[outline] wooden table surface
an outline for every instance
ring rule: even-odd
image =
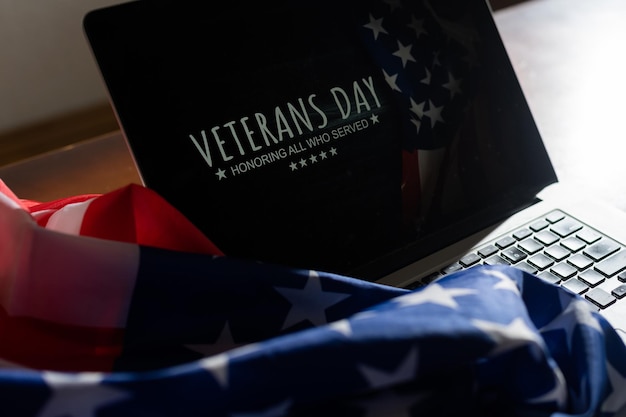
[[[626,173],[624,136],[621,124],[626,112],[626,84],[623,80],[623,70],[626,66],[626,57],[623,53],[623,42],[626,38],[626,0],[531,0],[524,3],[497,11],[495,18],[510,56],[537,122],[560,180],[579,185],[582,191],[599,195],[616,207],[626,210]],[[0,168],[0,177],[19,197],[43,201],[84,193],[104,193],[132,182],[141,183],[120,131],[16,164]]]
[[[120,131],[73,145],[14,164],[0,168],[0,177],[18,197],[42,202],[80,194],[105,193],[131,183],[141,184],[140,178],[135,167],[133,160]]]

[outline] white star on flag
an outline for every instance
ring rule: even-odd
[[[416,103],[414,99],[410,98],[411,105],[410,110],[413,113],[420,119],[424,116],[424,112],[425,102],[420,103]]]
[[[96,373],[89,373],[71,374],[51,372],[44,372],[42,376],[51,391],[51,396],[39,412],[38,417],[97,417],[99,408],[131,398],[130,394],[121,390],[101,384],[104,375]]]
[[[452,308],[453,309],[458,308],[458,304],[454,298],[458,296],[473,295],[477,294],[477,291],[473,289],[453,288],[446,288],[437,283],[433,283],[425,287],[421,290],[412,292],[408,294],[401,296],[393,301],[403,306],[411,306],[421,304],[430,303]]]
[[[339,333],[347,337],[349,337],[353,334],[352,327],[349,321],[347,320],[341,320],[330,324],[329,327],[330,329]]]
[[[235,349],[226,353],[216,355],[203,359],[198,362],[201,368],[209,372],[224,389],[228,388],[229,378],[228,367],[232,359],[238,357],[257,351],[259,348],[259,343],[252,343]]]
[[[380,33],[381,34],[382,33],[387,34],[387,31],[382,27],[383,18],[378,19],[374,18],[370,13],[369,17],[371,21],[363,26],[365,27],[372,30],[374,34],[374,39],[377,39]]]
[[[517,318],[507,325],[504,325],[489,321],[485,321],[476,319],[472,320],[472,324],[487,334],[496,344],[495,348],[490,353],[491,356],[495,356],[501,353],[509,351],[522,346],[540,347],[544,345],[543,341],[525,322],[522,318]],[[533,349],[532,353],[537,353],[541,349]]]
[[[508,290],[513,292],[516,294],[520,294],[520,290],[515,282],[505,274],[503,272],[496,270],[486,270],[485,275],[494,277],[500,280],[498,283],[494,285],[495,290],[496,289]]]
[[[424,68],[426,73],[426,75],[420,82],[427,85],[430,85],[432,80],[432,74],[430,70],[428,68]]]
[[[206,357],[221,353],[225,351],[233,348],[238,346],[234,341],[231,331],[230,326],[228,322],[226,322],[220,334],[215,342],[211,344],[190,344],[184,345],[188,348],[201,354]]]
[[[349,297],[351,294],[329,292],[325,291],[321,288],[321,284],[318,273],[314,271],[310,271],[305,287],[302,289],[276,287],[277,291],[291,302],[292,306],[281,329],[288,328],[303,321],[307,320],[317,326],[327,324],[327,320],[325,310],[330,307]]]
[[[239,357],[258,351],[260,347],[259,343],[250,343],[250,344],[239,347],[227,352],[205,358],[199,361],[200,367],[212,375],[219,384],[225,389],[227,389],[229,384],[228,379],[229,376],[228,371],[228,367],[232,359]]]
[[[228,384],[228,367],[230,359],[229,355],[224,353],[217,355],[204,359],[200,362],[200,366],[211,374],[217,381],[222,387],[227,388]]]
[[[567,338],[568,348],[571,352],[572,346],[572,340],[575,328],[580,325],[583,324],[597,330],[602,333],[602,330],[591,306],[587,301],[580,299],[573,299],[568,293],[562,292],[559,295],[562,311],[554,320],[538,330],[542,333],[554,330],[561,330],[565,331]]]
[[[461,85],[461,81],[460,79],[456,79],[449,71],[448,74],[449,81],[443,84],[443,88],[444,87],[450,91],[451,100],[452,99],[458,94],[462,93],[460,85]]]
[[[434,128],[437,122],[444,122],[444,120],[441,115],[444,106],[436,107],[433,102],[429,100],[429,110],[424,112],[424,115],[430,118],[431,122],[431,127],[433,127]]]
[[[397,85],[397,80],[398,74],[390,75],[383,69],[384,78],[390,87],[393,91],[401,92],[401,90]]]
[[[422,34],[426,35],[428,34],[424,27],[424,19],[417,19],[413,14],[411,17],[411,21],[408,25],[408,27],[414,30],[416,38],[419,39],[419,38]]]
[[[402,61],[403,67],[407,67],[406,66],[409,61],[416,62],[416,61],[411,54],[411,51],[412,45],[406,45],[408,46],[403,45],[400,41],[397,41],[398,45],[398,49],[397,51],[393,53],[393,55],[399,57]]]
[[[366,365],[360,365],[359,369],[368,382],[370,388],[376,389],[391,386],[409,381],[414,377],[417,371],[418,355],[417,348],[413,348],[408,352],[406,356],[396,369],[390,372],[382,370]]]
[[[410,120],[413,125],[415,125],[416,129],[417,133],[418,131],[418,134],[421,128],[421,122],[422,121],[411,118],[413,119]]]

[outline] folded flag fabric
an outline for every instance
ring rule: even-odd
[[[319,271],[300,270],[227,257],[163,199],[143,187],[129,186],[105,195],[78,196],[45,204],[21,200],[0,183],[0,401],[3,415],[36,417],[131,416],[475,416],[618,416],[626,404],[626,347],[611,326],[584,299],[514,268],[482,266],[445,277],[413,292]]]

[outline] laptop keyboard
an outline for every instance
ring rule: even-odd
[[[412,288],[427,284],[438,277],[482,264],[491,265],[499,264],[510,265],[536,275],[545,280],[562,286],[584,297],[598,308],[603,309],[626,297],[626,247],[600,232],[590,227],[561,211],[556,210],[538,218],[523,227],[503,236],[467,254],[458,261],[410,286]]]

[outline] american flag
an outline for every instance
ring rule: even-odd
[[[455,15],[449,18],[428,1],[374,0],[371,9],[363,19],[361,32],[364,43],[379,66],[390,89],[394,92],[398,108],[404,113],[404,149],[409,152],[418,149],[432,150],[447,147],[455,137],[454,132],[458,129],[472,93],[472,69],[477,65],[476,52],[479,41],[478,36],[469,18],[468,6],[454,5]]]
[[[613,328],[582,298],[512,267],[479,267],[448,276],[416,290],[394,288],[321,271],[299,270],[226,256],[153,191],[132,184],[105,195],[78,196],[45,203],[22,200],[0,184],[0,404],[2,415],[17,417],[176,416],[439,416],[615,416],[626,404],[626,348]]]
[[[392,92],[403,121],[403,177],[402,181],[405,217],[408,223],[426,215],[442,179],[438,175],[440,166],[446,163],[452,142],[457,139],[476,87],[476,69],[479,65],[477,54],[480,40],[470,18],[469,11],[471,2],[461,1],[452,1],[453,7],[434,1],[373,0],[369,12],[362,17],[361,33],[364,44],[379,67],[385,80]],[[449,17],[445,10],[454,10]]]

